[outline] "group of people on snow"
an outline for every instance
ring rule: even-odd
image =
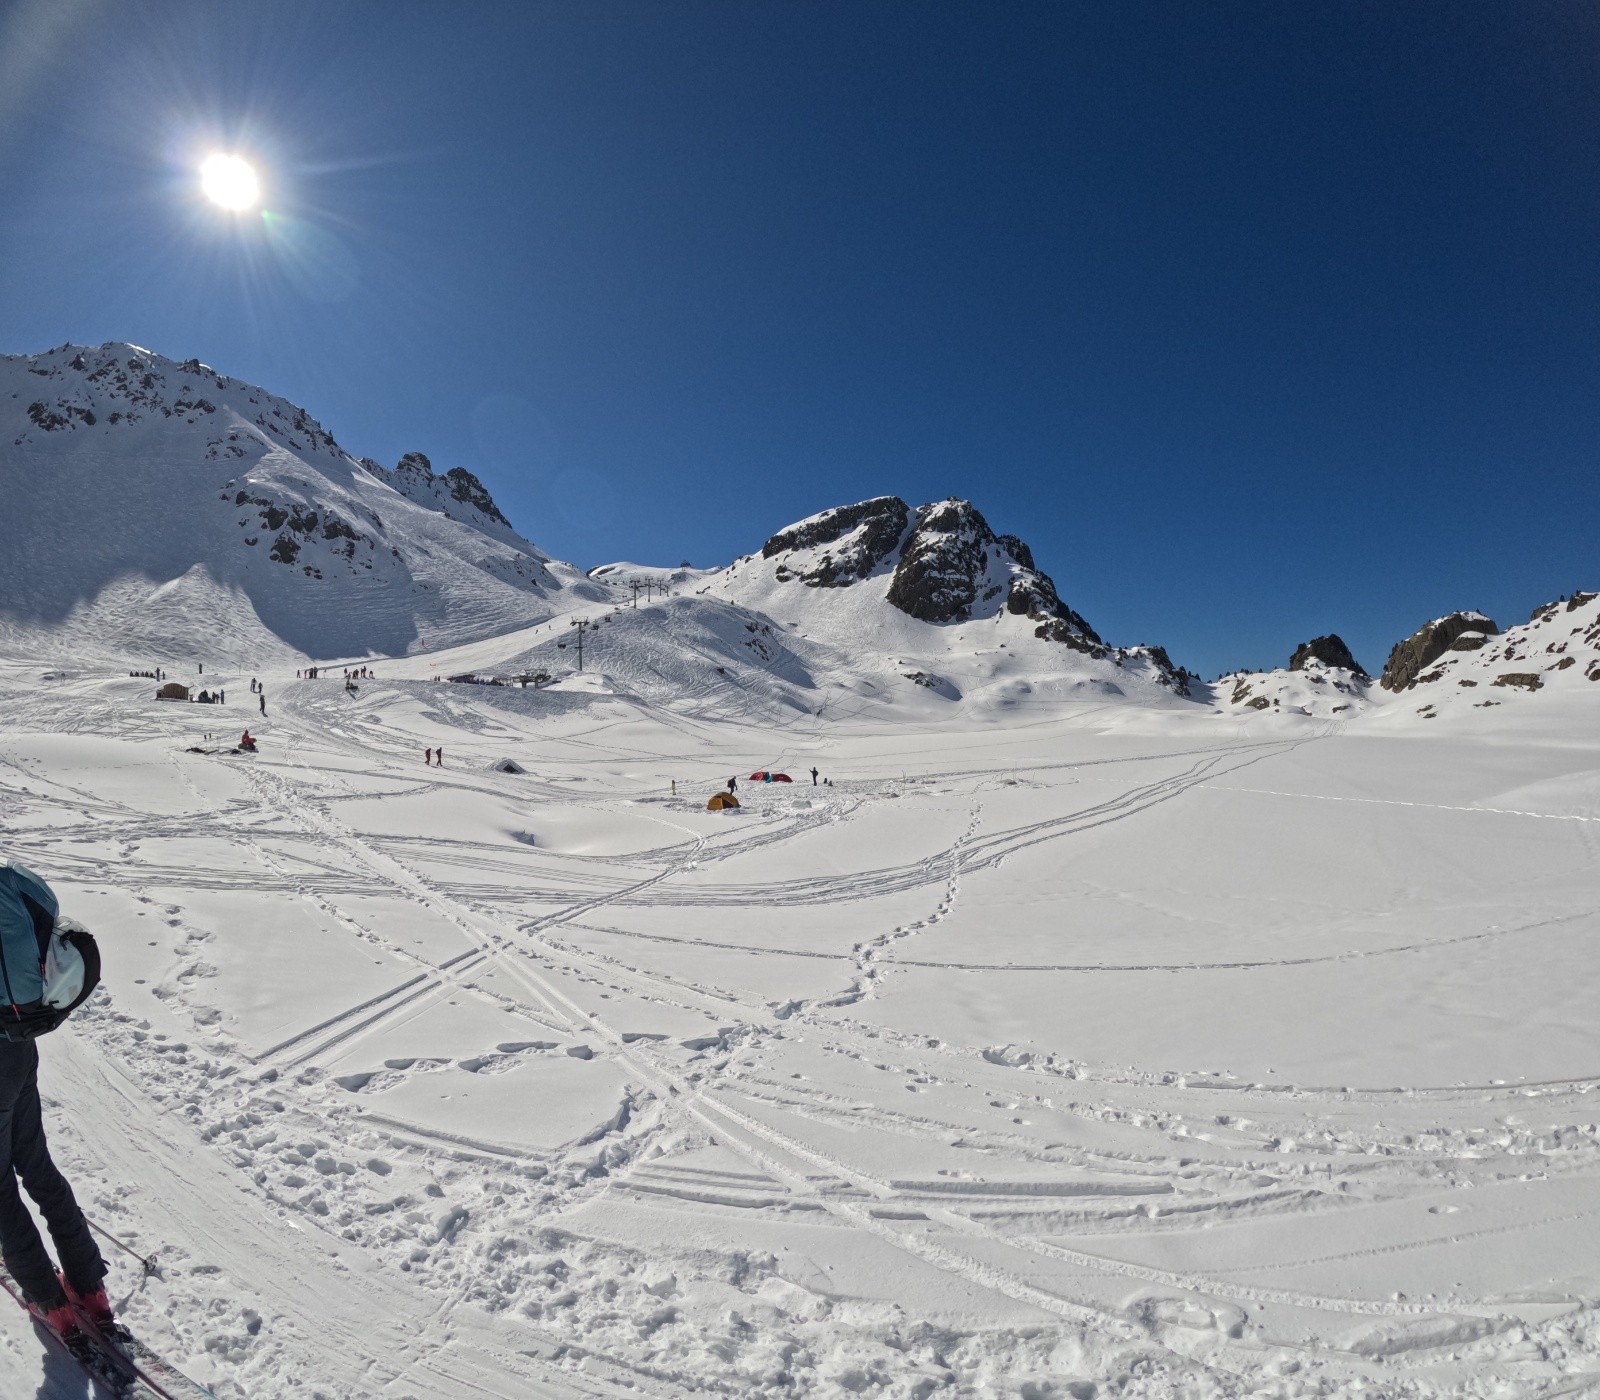
[[[819,784],[819,770],[816,766],[812,766],[809,771],[814,786],[825,785],[832,786],[830,779],[821,779]],[[736,793],[738,786],[737,776],[731,776],[727,782],[726,790],[731,793]],[[674,782],[673,792],[677,791]],[[754,776],[760,777],[762,775],[758,774]],[[786,777],[781,781],[787,781]]]

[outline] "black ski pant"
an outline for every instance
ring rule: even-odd
[[[54,1268],[36,1226],[18,1191],[19,1178],[44,1218],[68,1281],[82,1294],[99,1289],[107,1268],[69,1185],[51,1159],[45,1137],[37,1079],[38,1053],[35,1041],[0,1041],[0,1186],[0,1253],[7,1269],[29,1298],[42,1303],[53,1299],[58,1291]]]

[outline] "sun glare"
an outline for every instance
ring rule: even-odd
[[[203,192],[214,204],[231,211],[244,211],[256,205],[261,197],[258,178],[252,166],[237,155],[218,153],[206,158],[201,164],[200,175]]]

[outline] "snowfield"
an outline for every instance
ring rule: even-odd
[[[1157,647],[1103,641],[1016,535],[997,533],[970,502],[874,497],[799,520],[723,569],[563,565],[514,530],[474,475],[409,452],[392,468],[346,453],[305,409],[202,365],[115,343],[0,358],[0,486],[12,526],[0,563],[0,849],[39,870],[102,942],[105,986],[43,1049],[52,1142],[94,1219],[160,1268],[113,1251],[112,1297],[137,1332],[228,1400],[477,1400],[481,1397],[951,1397],[1557,1397],[1600,1391],[1600,956],[1600,595],[1575,594],[1504,630],[1479,612],[1444,615],[1401,642],[1373,682],[1333,634],[1302,647],[1288,669],[1199,680]],[[84,1379],[14,1309],[0,1312],[0,1396],[88,1400]],[[228,697],[220,707],[156,701],[154,666]],[[731,776],[743,806],[706,810]],[[261,753],[231,751],[248,724]]]
[[[770,685],[683,688],[671,671],[686,654],[707,674],[755,635],[733,598],[690,609],[676,593],[603,622],[591,672],[571,677],[565,619],[450,653],[375,664],[376,682],[295,681],[293,658],[203,677],[228,689],[227,707],[156,703],[153,684],[65,654],[0,663],[0,834],[102,941],[105,988],[43,1047],[51,1140],[93,1218],[162,1265],[156,1278],[114,1252],[112,1295],[136,1330],[228,1400],[515,1397],[1556,1396],[1600,1385],[1600,1064],[1593,1027],[1600,990],[1600,690],[1570,666],[1549,687],[1364,694],[1348,715],[1136,696],[967,670],[958,703],[910,680],[869,704],[870,674],[838,676],[799,625],[767,639]],[[0,1393],[84,1397],[84,1381],[8,1309],[0,1335]],[[452,685],[431,676],[548,661],[568,677],[546,689]],[[262,740],[258,758],[227,751],[246,723]],[[731,774],[744,807],[704,809]],[[749,782],[757,768],[792,773],[792,785]]]

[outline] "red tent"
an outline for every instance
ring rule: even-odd
[[[789,774],[783,773],[772,773],[770,776],[770,781],[787,783],[793,781]]]

